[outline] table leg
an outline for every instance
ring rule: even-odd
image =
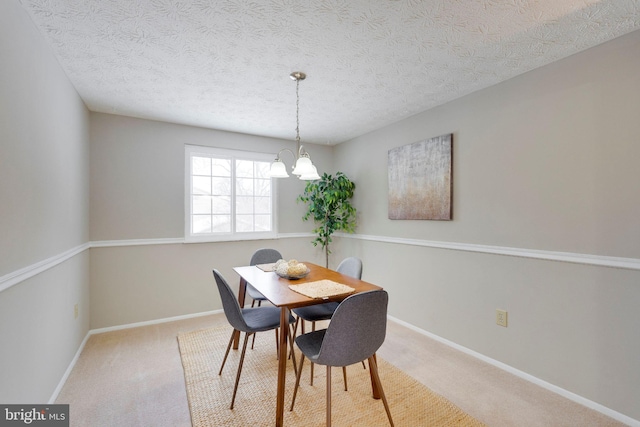
[[[372,386],[373,399],[380,399],[381,397],[380,392],[376,383],[374,379],[374,376],[372,372],[371,367],[369,367],[370,374]],[[377,365],[377,360],[375,352],[372,357]]]
[[[286,367],[288,356],[288,346],[287,342],[288,336],[289,319],[290,313],[288,307],[281,307],[280,324],[280,342],[279,346],[280,353],[278,363],[277,395],[276,410],[276,427],[283,427],[285,389]]]
[[[240,307],[243,308],[245,303],[246,293],[246,282],[244,278],[241,278],[239,283],[238,300]],[[240,332],[235,330],[233,341],[233,350],[237,350],[239,346]]]

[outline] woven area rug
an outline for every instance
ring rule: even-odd
[[[207,329],[180,334],[178,340],[193,427],[218,426],[269,426],[275,423],[277,368],[275,334],[271,331],[257,334],[254,350],[247,349],[234,409],[229,409],[240,354],[240,350],[231,350],[222,375],[218,373],[231,331],[231,327]],[[472,427],[484,425],[387,362],[378,357],[379,371],[383,387],[388,400],[395,426],[457,426]],[[332,368],[332,423],[336,426],[389,426],[382,400],[373,400],[369,372],[360,364],[347,367],[348,391],[344,391],[341,368]],[[306,360],[294,411],[289,411],[295,380],[294,370],[290,360],[287,366],[284,425],[301,427],[325,426],[325,401],[326,367],[315,366],[314,385],[310,387],[310,363]]]

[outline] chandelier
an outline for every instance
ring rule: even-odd
[[[286,178],[290,175],[286,172],[286,167],[280,156],[284,152],[286,151],[292,154],[295,164],[291,173],[298,176],[300,180],[315,180],[320,179],[316,168],[313,164],[308,153],[304,149],[300,142],[299,125],[299,83],[306,78],[306,74],[302,72],[294,72],[290,74],[291,78],[296,81],[296,137],[297,149],[295,154],[290,150],[286,148],[280,150],[270,168],[270,177],[275,178]]]

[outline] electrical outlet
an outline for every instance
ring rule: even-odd
[[[74,319],[77,319],[79,314],[79,306],[77,302],[74,306]]]
[[[507,327],[507,311],[498,309],[496,309],[496,324],[500,326]]]

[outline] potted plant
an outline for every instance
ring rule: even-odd
[[[329,246],[332,241],[331,236],[335,231],[342,231],[351,233],[355,231],[356,223],[356,209],[351,205],[350,200],[353,196],[356,185],[341,172],[337,172],[335,176],[324,173],[320,180],[308,181],[302,194],[298,196],[297,201],[307,204],[307,211],[303,217],[304,222],[312,218],[317,226],[313,231],[317,236],[312,242],[314,246],[320,245],[325,251],[326,266],[328,269],[330,251]]]

